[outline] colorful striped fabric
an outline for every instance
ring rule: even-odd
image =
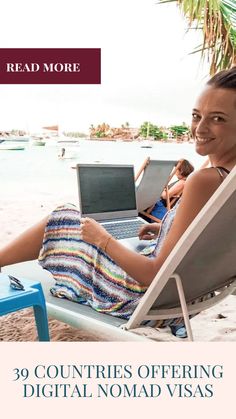
[[[126,318],[130,317],[138,303],[146,288],[133,279],[118,266],[114,262],[108,255],[95,246],[82,241],[79,234],[80,220],[80,213],[71,203],[63,206],[58,207],[50,216],[45,230],[45,234],[41,251],[39,257],[39,263],[45,269],[51,272],[56,282],[51,291],[53,295],[62,298],[66,298],[80,303],[89,305],[95,310],[115,316]]]
[[[115,316],[128,319],[131,315],[139,302],[146,289],[131,277],[122,269],[105,253],[95,246],[82,241],[79,234],[80,222],[80,214],[77,208],[73,204],[68,204],[56,208],[49,217],[45,232],[42,248],[39,257],[39,262],[41,266],[52,274],[55,280],[55,286],[51,289],[51,293],[55,296],[61,298],[66,298],[79,303],[89,305],[95,310]],[[148,246],[142,253],[148,257],[155,257],[159,250],[172,224],[178,204],[167,213],[163,220],[162,225],[157,243],[153,246]]]

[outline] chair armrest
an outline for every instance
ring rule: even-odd
[[[135,177],[135,182],[136,182],[146,167],[149,163],[150,161],[150,157],[147,157],[137,173]]]

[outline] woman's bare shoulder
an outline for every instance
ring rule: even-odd
[[[208,191],[212,191],[216,190],[221,183],[222,179],[216,169],[212,167],[213,168],[206,168],[198,170],[191,174],[186,181],[186,183],[185,190],[186,188],[188,192],[192,190],[196,192],[196,190],[202,189]]]
[[[222,181],[217,171],[213,168],[205,168],[191,174],[188,178],[184,189],[180,207],[179,212],[184,218],[189,219],[194,218],[201,209],[214,193],[220,185]]]
[[[175,217],[173,223],[159,255],[157,259],[162,261],[165,260],[168,255],[174,246],[187,228],[203,207],[219,186],[221,182],[220,176],[214,168],[206,168],[195,172],[189,176],[186,182],[180,204],[177,208]]]

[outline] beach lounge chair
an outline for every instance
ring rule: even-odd
[[[172,251],[151,284],[128,322],[124,320],[96,312],[91,308],[65,300],[61,300],[50,295],[49,290],[51,278],[44,280],[45,273],[38,267],[37,279],[40,278],[43,285],[49,315],[77,327],[98,332],[112,340],[140,340],[141,337],[131,331],[138,327],[145,320],[153,320],[184,316],[189,341],[193,339],[189,316],[211,307],[233,292],[236,287],[236,267],[235,263],[236,257],[236,167],[235,167],[190,225]],[[35,268],[35,262],[13,265],[5,268],[2,272],[8,272],[14,275],[36,279]],[[192,301],[212,291],[212,298],[199,303],[191,304]],[[213,291],[217,291],[214,295]]]
[[[142,166],[138,172],[135,178],[136,184],[136,192],[137,204],[138,212],[142,215],[155,221],[161,221],[155,218],[157,217],[152,217],[147,210],[149,208],[151,209],[159,199],[163,190],[168,184],[174,175],[178,167],[175,166],[177,162],[173,160],[153,160],[148,157],[144,162]],[[142,177],[139,183],[138,183],[141,173]],[[169,200],[167,199],[167,200],[169,204]]]
[[[179,181],[175,180],[170,183],[172,179],[176,174],[177,170],[181,168],[181,166],[183,159],[179,159],[175,164],[169,176],[167,183],[162,190],[166,189],[166,206],[167,210],[170,210],[176,203],[180,198],[182,196],[183,190],[178,195],[170,197],[169,195],[169,191],[172,186]],[[152,220],[156,222],[161,222],[162,220],[151,214],[152,211],[156,203],[156,202],[149,207],[147,207],[145,211],[140,211],[140,215],[142,216],[149,221]],[[137,180],[141,174],[145,169],[148,165],[150,161],[150,160],[149,156],[144,162],[142,166],[138,172],[136,176]],[[208,158],[204,162],[199,168],[200,169],[206,168],[210,163]],[[154,188],[154,185],[152,185],[152,188]],[[163,191],[161,191],[160,196],[162,192]]]

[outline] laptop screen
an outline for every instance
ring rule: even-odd
[[[83,216],[89,215],[98,220],[106,218],[111,219],[115,216],[119,217],[120,215],[124,217],[137,215],[136,204],[136,199],[134,177],[134,169],[132,165],[106,165],[78,164],[77,169],[79,193],[80,205],[81,212]]]

